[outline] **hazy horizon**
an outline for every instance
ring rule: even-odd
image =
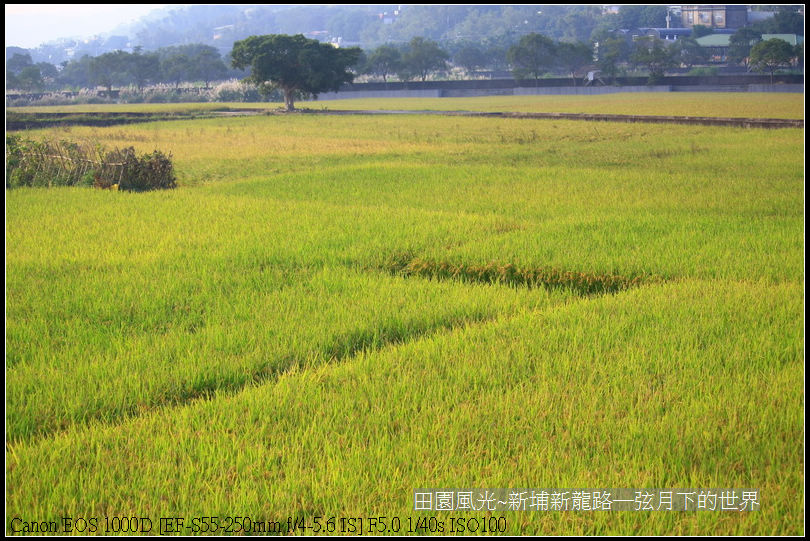
[[[131,23],[154,10],[172,6],[184,6],[188,4],[137,4],[133,5],[119,4],[5,4],[6,47],[13,46],[31,49],[61,38],[89,38],[96,35],[109,33],[121,25]]]

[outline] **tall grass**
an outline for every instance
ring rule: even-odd
[[[750,513],[506,513],[508,532],[546,534],[643,532],[653,534],[801,533],[803,481],[801,359],[801,287],[692,281],[681,285],[656,286],[567,305],[520,312],[486,323],[424,337],[385,350],[365,352],[341,362],[288,372],[270,385],[253,386],[234,396],[219,393],[210,400],[160,411],[116,425],[78,427],[60,436],[10,447],[8,516],[35,513],[40,520],[82,514],[92,516],[185,516],[248,516],[257,521],[298,517],[413,516],[412,489],[419,486],[532,487],[536,486],[757,487],[761,495],[761,510]],[[43,476],[48,482],[25,482]]]

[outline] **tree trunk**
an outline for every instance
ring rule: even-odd
[[[294,106],[293,91],[294,90],[285,88],[284,91],[284,98],[286,110],[289,112],[291,112],[295,110]]]

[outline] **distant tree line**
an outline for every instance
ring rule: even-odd
[[[140,89],[153,84],[169,84],[178,87],[182,82],[196,81],[203,82],[207,87],[212,81],[243,74],[229,68],[217,49],[208,45],[192,44],[162,48],[145,54],[139,47],[131,53],[119,50],[92,57],[85,55],[78,59],[64,62],[58,67],[44,62],[33,64],[30,55],[15,53],[6,63],[6,88],[30,91],[38,91],[68,88],[88,88],[103,87],[109,91],[114,87],[133,86]]]
[[[437,42],[421,37],[413,38],[409,43],[402,45],[386,44],[366,53],[364,60],[359,69],[359,73],[379,77],[384,81],[395,75],[399,80],[426,80],[430,75],[443,72],[453,67],[462,68],[468,76],[483,70],[511,70],[516,79],[538,78],[550,71],[572,76],[582,68],[594,63],[594,51],[590,44],[582,42],[556,42],[544,35],[532,33],[522,37],[517,44],[509,45],[505,41],[494,40],[480,44],[472,42],[459,42],[449,51],[442,48]]]
[[[614,79],[630,70],[643,70],[649,74],[651,82],[661,78],[669,71],[679,67],[688,69],[709,63],[709,49],[699,45],[695,37],[684,37],[673,43],[647,36],[632,41],[622,37],[606,37],[597,48],[589,42],[555,41],[543,34],[529,33],[512,46],[497,42],[480,44],[469,42],[457,44],[452,52],[446,51],[436,42],[419,37],[404,45],[386,44],[366,53],[357,72],[381,78],[385,83],[392,75],[403,81],[416,79],[424,81],[429,75],[445,71],[452,66],[464,69],[469,77],[481,70],[509,70],[516,79],[539,79],[549,74],[570,76],[574,84],[586,69],[600,70],[604,78]],[[744,63],[759,71],[772,73],[777,69],[790,67],[791,63],[803,58],[803,44],[792,47],[780,39],[781,44],[770,44],[768,60],[762,60],[762,52],[751,55],[762,34],[744,27],[733,35],[728,59],[734,63]]]

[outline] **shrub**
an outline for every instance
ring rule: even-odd
[[[170,157],[156,150],[151,154],[147,154],[137,157],[133,146],[108,152],[105,156],[105,162],[118,167],[118,177],[97,178],[94,186],[104,188],[109,188],[117,184],[119,190],[134,191],[139,192],[160,189],[171,189],[176,187],[176,182]]]
[[[6,148],[6,188],[29,186],[93,186],[99,188],[114,188],[131,191],[142,191],[176,188],[176,181],[170,156],[156,150],[149,154],[137,156],[133,147],[107,151],[99,144],[62,141],[39,141],[27,140],[15,135],[7,135]]]

